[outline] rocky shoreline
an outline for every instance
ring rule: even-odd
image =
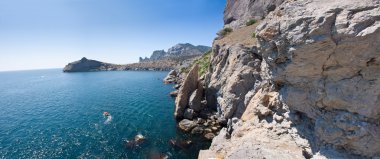
[[[198,74],[199,72],[199,65],[193,65],[188,74],[184,73],[179,73],[175,70],[170,71],[163,81],[166,84],[175,84],[174,88],[177,89],[169,94],[177,99],[175,100],[176,106],[174,116],[178,122],[178,127],[185,132],[195,135],[199,135],[203,136],[206,140],[211,140],[218,134],[224,123],[218,120],[216,111],[211,109],[207,108],[207,102],[204,96],[204,77],[199,78]]]

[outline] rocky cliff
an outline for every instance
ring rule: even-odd
[[[380,105],[379,101],[380,55],[380,0],[305,0],[301,1],[289,0],[280,1],[272,0],[263,1],[257,0],[228,0],[225,12],[225,27],[234,28],[227,35],[214,41],[211,64],[204,80],[205,92],[208,107],[217,111],[218,122],[227,121],[225,126],[213,140],[210,150],[201,151],[200,157],[239,158],[380,158]],[[261,18],[257,24],[248,26],[244,25],[247,20]]]
[[[224,13],[224,19],[225,27],[230,27],[234,29],[238,28],[245,25],[249,21],[254,19],[259,20],[265,18],[266,15],[270,12],[276,9],[278,5],[279,5],[285,0],[228,0],[226,6]]]
[[[171,60],[169,59],[176,60],[183,60],[197,56],[201,55],[210,50],[212,48],[211,47],[199,45],[197,46],[187,43],[181,44],[181,43],[169,48],[167,52],[163,50],[157,50],[153,52],[150,58],[145,57],[145,58],[140,57],[139,62],[144,62],[162,60]]]

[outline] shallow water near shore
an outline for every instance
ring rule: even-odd
[[[207,149],[211,143],[197,137],[191,137],[178,130],[173,116],[174,104],[174,99],[169,96],[169,92],[173,90],[173,85],[163,85],[162,80],[168,72],[128,71],[102,72],[72,73],[64,73],[59,69],[47,70],[0,72],[0,158],[127,158],[131,159],[148,158],[156,154],[166,155],[170,158],[192,159],[197,157],[199,149]],[[193,144],[188,149],[176,149],[169,145],[169,139],[192,140]],[[142,134],[146,139],[141,145],[133,147],[126,147],[126,141],[134,138],[138,134]],[[102,116],[105,111],[109,112],[112,116],[111,120]]]

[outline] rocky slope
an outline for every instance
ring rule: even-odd
[[[145,57],[145,58],[140,57],[139,62],[144,62],[162,60],[166,60],[170,59],[175,60],[183,60],[189,58],[190,58],[201,55],[211,49],[211,47],[199,45],[197,46],[187,43],[181,44],[181,43],[169,48],[167,52],[163,50],[158,50],[153,52],[150,58]]]
[[[214,41],[211,64],[204,80],[197,80],[195,75],[188,75],[184,82],[194,81],[179,89],[176,105],[176,116],[183,119],[184,110],[189,109],[189,101],[199,82],[204,82],[204,95],[200,100],[207,100],[207,106],[203,109],[213,109],[217,111],[217,122],[225,126],[214,139],[209,150],[201,151],[200,158],[207,157],[232,158],[373,158],[380,157],[380,117],[379,88],[380,66],[379,62],[380,46],[380,1],[376,0],[305,0],[301,1],[289,0],[280,1],[272,0],[265,1],[255,0],[228,0],[225,12],[225,19],[226,27],[233,27],[233,31],[227,35]],[[259,25],[245,26],[245,22],[257,16],[264,18]],[[276,6],[267,8],[272,5]]]
[[[277,6],[281,4],[284,0],[228,0],[227,3],[224,13],[224,19],[225,27],[230,27],[234,29],[236,29],[242,26],[243,26],[249,21],[253,19],[259,20],[265,18],[266,15],[270,12],[276,9]]]

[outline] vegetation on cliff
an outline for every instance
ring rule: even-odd
[[[204,75],[207,71],[211,63],[210,59],[211,57],[211,52],[212,52],[211,50],[207,52],[198,59],[194,60],[192,64],[190,66],[186,67],[182,67],[180,71],[183,73],[188,73],[192,67],[193,66],[197,64],[199,65],[199,69],[198,74],[200,76]]]

